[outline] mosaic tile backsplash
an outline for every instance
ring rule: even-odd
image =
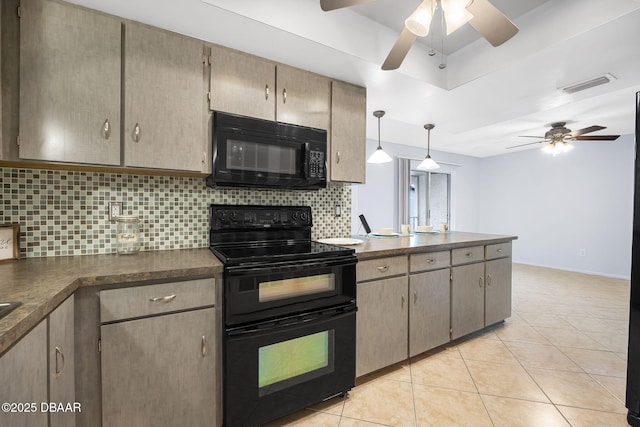
[[[203,178],[166,177],[100,173],[0,168],[0,224],[19,223],[21,232],[21,257],[41,257],[116,253],[116,222],[110,222],[107,215],[109,202],[123,202],[123,214],[140,216],[143,250],[164,250],[208,247],[208,204],[308,205],[312,207],[313,223],[312,238],[348,237],[350,233],[351,199],[351,184],[330,183],[327,188],[317,191],[289,191],[207,188]],[[335,204],[341,205],[341,217],[335,217]]]

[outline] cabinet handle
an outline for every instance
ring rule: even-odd
[[[487,276],[486,282],[487,286],[490,286],[492,281],[492,278],[490,274],[488,275]]]
[[[205,357],[207,355],[206,338],[203,334],[202,338],[201,347],[201,351],[202,357]]]
[[[337,156],[336,163],[340,163],[340,153],[341,152],[337,151]]]
[[[170,295],[162,297],[158,297],[150,298],[149,302],[169,302],[175,299],[177,295],[173,294],[171,295]]]
[[[401,308],[404,308],[405,300],[404,294],[402,297],[401,295]]]
[[[265,86],[265,100],[268,100],[269,96],[269,86],[267,83]]]
[[[435,263],[435,259],[429,259],[428,258],[427,263],[431,265]]]
[[[414,300],[414,306],[417,302],[417,293],[415,290],[413,294]]]
[[[139,123],[136,123],[135,127],[134,125],[133,138],[134,142],[138,143],[141,139],[141,129]]]
[[[483,286],[484,279],[481,275],[479,278],[479,287],[482,288]]]
[[[389,270],[389,266],[387,265],[383,265],[385,266],[378,266],[377,268],[379,272],[384,273],[388,271]]]
[[[55,377],[59,377],[62,372],[64,369],[65,361],[64,354],[60,348],[56,346],[55,349]],[[61,361],[60,368],[58,361],[59,361],[59,357],[57,356],[60,356]]]
[[[473,253],[469,252],[465,254],[467,257],[471,257],[473,255],[471,254]]]
[[[499,248],[498,250],[497,248],[497,252],[500,253],[503,251],[503,250]]]
[[[287,93],[286,89],[287,88],[283,89],[283,103],[286,104],[287,97]]]
[[[111,128],[110,123],[108,118],[104,121],[103,125],[102,134],[103,138],[107,140],[110,138],[111,132]]]

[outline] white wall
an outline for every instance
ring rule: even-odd
[[[421,159],[426,155],[426,148],[413,147],[385,142],[382,145],[386,153],[394,158],[393,162],[382,164],[366,164],[366,184],[352,184],[352,234],[363,234],[364,230],[360,227],[359,214],[364,214],[373,230],[385,227],[397,228],[397,208],[398,204],[397,191],[397,157],[403,157]],[[478,222],[478,185],[477,178],[479,171],[479,159],[471,157],[435,151],[431,151],[432,157],[437,161],[443,161],[460,165],[460,167],[444,165],[437,171],[451,173],[452,177],[452,216],[451,220],[452,230],[476,231]],[[377,141],[367,140],[367,159],[377,147]]]
[[[517,262],[629,279],[632,232],[634,165],[635,150],[633,135],[626,135],[613,142],[576,141],[571,152],[554,157],[535,149],[482,159],[432,151],[434,159],[460,164],[460,167],[445,166],[442,170],[452,172],[452,229],[457,230],[519,236],[513,246],[513,259]],[[397,227],[396,161],[381,165],[367,164],[367,184],[352,186],[352,233],[361,232],[358,214],[364,213],[372,228]],[[384,142],[383,147],[390,156],[421,158],[426,154],[423,149]],[[367,141],[367,156],[371,154],[377,145],[375,141]]]
[[[574,143],[574,149],[568,153],[554,157],[536,149],[482,159],[479,168],[481,210],[478,225],[480,232],[518,235],[518,240],[514,242],[513,261],[518,262],[624,278],[630,277],[633,206],[634,158],[634,137],[626,134],[614,142],[579,141]]]

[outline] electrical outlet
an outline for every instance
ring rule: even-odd
[[[109,202],[108,205],[108,215],[109,221],[114,221],[118,218],[117,217],[123,214],[123,209],[122,202]]]

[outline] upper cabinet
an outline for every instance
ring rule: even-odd
[[[366,89],[361,87],[337,81],[332,81],[331,116],[330,177],[332,181],[339,181],[359,183],[365,183],[366,100]]]
[[[275,105],[276,89],[275,64],[267,60],[232,50],[221,46],[214,45],[210,47],[211,51],[210,60],[211,64],[210,81],[210,109],[268,120],[275,120]]]
[[[124,156],[125,166],[137,167],[201,171],[208,160],[205,146],[206,136],[204,116],[205,108],[203,45],[200,41],[135,23],[127,23],[125,27],[124,72],[124,101],[125,115],[124,138]]]
[[[120,125],[121,21],[108,16],[50,1],[34,0],[21,0],[20,47],[20,135],[19,157],[23,159],[29,159],[110,165],[120,165]]]
[[[278,65],[276,74],[277,78],[276,116],[278,121],[328,130],[330,122],[330,80],[326,77],[283,65]]]

